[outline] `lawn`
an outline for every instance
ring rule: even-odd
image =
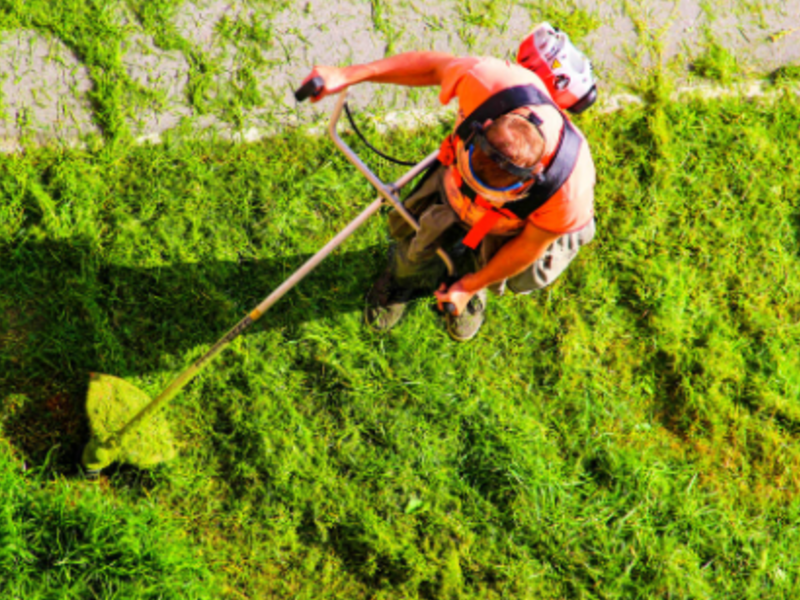
[[[417,300],[397,329],[381,336],[362,325],[363,295],[383,267],[389,245],[383,216],[376,216],[221,355],[164,410],[177,444],[177,457],[149,471],[118,464],[88,478],[79,461],[90,434],[84,405],[91,372],[118,375],[154,396],[373,200],[376,194],[325,138],[306,128],[287,128],[254,144],[198,135],[187,120],[158,145],[136,144],[136,117],[168,104],[164,93],[131,76],[122,49],[137,34],[149,35],[157,49],[181,54],[188,66],[184,100],[195,116],[213,115],[236,129],[269,100],[256,84],[267,63],[260,51],[277,42],[268,19],[220,20],[216,34],[236,45],[237,68],[182,36],[173,23],[183,1],[0,0],[0,30],[29,30],[61,44],[86,68],[92,86],[86,98],[100,136],[73,147],[37,145],[23,126],[24,151],[0,160],[0,598],[467,599],[797,598],[800,593],[800,356],[800,277],[800,106],[797,65],[776,71],[766,97],[671,100],[667,70],[642,70],[641,103],[608,114],[593,110],[575,119],[589,139],[597,167],[597,236],[553,287],[532,296],[490,298],[488,319],[478,338],[465,345],[450,341],[431,299]],[[421,159],[439,144],[449,125],[385,132],[361,115],[370,142],[405,159]],[[508,0],[462,1],[457,35],[470,39],[479,28],[500,27]],[[728,84],[744,79],[743,66],[714,41],[694,63],[695,74]],[[548,14],[578,36],[600,25],[597,17],[565,1]],[[372,2],[371,19],[390,49],[400,40],[392,3]],[[403,173],[348,138],[385,181]],[[661,43],[642,28],[642,49],[658,57]],[[287,3],[251,0],[272,15]]]
[[[388,244],[382,217],[375,217],[198,377],[165,411],[179,444],[178,458],[149,472],[118,465],[86,480],[78,461],[89,434],[83,405],[90,371],[117,374],[154,395],[368,204],[375,194],[325,139],[295,131],[248,145],[176,135],[160,146],[117,143],[76,149],[38,148],[0,162],[0,487],[0,589],[4,598],[792,598],[799,592],[800,402],[798,239],[800,223],[800,102],[779,84],[771,97],[632,106],[612,114],[589,113],[577,120],[591,142],[598,170],[598,235],[556,285],[534,296],[491,298],[487,324],[470,344],[451,343],[429,300],[418,300],[397,330],[380,336],[362,326],[363,294],[382,267]],[[422,158],[447,130],[370,134],[374,142]],[[373,162],[382,177],[393,180],[402,172]]]

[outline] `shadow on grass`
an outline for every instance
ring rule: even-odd
[[[349,515],[340,522],[329,527],[323,536],[314,520],[314,510],[309,504],[303,512],[303,516],[298,531],[300,541],[307,546],[312,546],[334,553],[339,559],[344,569],[367,588],[382,588],[399,586],[408,582],[414,575],[414,570],[402,554],[389,551],[364,523],[360,515]],[[425,594],[421,597],[432,597]]]
[[[697,364],[682,374],[676,363],[675,357],[660,349],[652,357],[648,370],[656,374],[655,380],[657,388],[657,392],[653,397],[654,416],[661,422],[665,429],[681,440],[686,441],[689,437],[693,427],[701,426],[707,428],[710,424],[702,418],[697,406],[693,403],[688,387],[693,377],[699,374]]]
[[[395,587],[402,585],[410,579],[413,573],[407,560],[401,555],[394,555],[386,551],[380,551],[373,536],[358,518],[351,523],[338,523],[329,530],[330,545],[341,560],[345,568],[368,588]]]
[[[60,473],[75,472],[88,433],[84,405],[89,373],[95,371],[128,377],[162,369],[160,356],[183,353],[199,345],[210,346],[311,256],[301,255],[264,260],[216,261],[151,268],[130,267],[108,264],[78,238],[54,242],[29,241],[0,247],[0,384],[0,422],[6,437],[34,463],[40,465],[54,448],[49,463]],[[292,331],[301,323],[333,315],[362,310],[364,292],[383,264],[383,251],[377,247],[332,255],[248,331],[277,328]]]

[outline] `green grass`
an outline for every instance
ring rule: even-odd
[[[40,477],[41,468],[22,478],[18,465],[5,443],[0,457],[0,486],[3,491],[2,523],[0,527],[0,567],[3,595],[7,598],[99,598],[122,597],[151,598],[214,598],[218,589],[211,577],[209,566],[197,556],[175,520],[168,519],[153,502],[140,502],[134,505],[116,500],[106,489],[75,485],[66,481],[48,482]]]
[[[362,294],[382,267],[387,244],[382,219],[372,220],[184,391],[166,411],[181,445],[178,459],[150,473],[122,467],[105,472],[97,482],[83,480],[77,462],[88,435],[83,405],[90,370],[119,375],[155,394],[373,199],[374,193],[325,140],[293,132],[249,146],[174,137],[161,146],[106,145],[84,150],[32,149],[0,163],[0,427],[0,484],[5,501],[0,524],[0,589],[3,597],[335,598],[792,598],[797,594],[800,404],[798,243],[800,164],[799,103],[788,91],[775,101],[726,101],[634,107],[612,115],[587,114],[578,121],[590,138],[598,170],[598,236],[553,287],[535,296],[494,299],[481,337],[463,346],[450,341],[428,301],[418,302],[395,332],[373,335],[361,325]],[[421,157],[438,143],[442,130],[392,134],[373,141]],[[399,172],[380,165],[380,176],[392,180]]]
[[[692,71],[700,77],[719,83],[723,85],[729,85],[742,77],[742,68],[734,54],[715,41],[711,41],[700,55],[696,57],[692,65]]]
[[[656,60],[638,90],[648,106],[580,117],[598,166],[598,236],[554,287],[535,296],[492,299],[488,322],[478,339],[464,346],[451,343],[429,302],[418,302],[396,332],[375,336],[361,325],[362,294],[382,267],[388,243],[381,218],[369,223],[203,373],[166,411],[181,446],[178,459],[151,472],[113,467],[95,481],[85,480],[77,462],[89,435],[83,405],[90,371],[113,373],[155,394],[370,202],[375,194],[326,141],[295,131],[248,146],[174,135],[161,147],[130,145],[136,111],[165,102],[159,91],[141,86],[124,69],[122,45],[133,32],[152,36],[157,49],[182,55],[190,66],[185,100],[195,114],[212,114],[240,127],[250,109],[270,101],[256,84],[267,65],[260,51],[275,42],[268,17],[289,3],[252,1],[257,16],[220,20],[214,34],[235,51],[236,67],[229,72],[219,47],[200,48],[173,26],[181,0],[68,2],[0,0],[0,29],[30,29],[65,44],[90,71],[93,116],[106,141],[90,140],[86,149],[31,148],[0,163],[0,597],[16,598],[792,598],[798,596],[800,381],[797,347],[799,147],[800,107],[791,89],[798,67],[776,71],[776,100],[667,104],[672,85],[663,63],[663,30],[652,31],[646,8],[628,2],[642,55]],[[502,31],[507,0],[458,2],[458,34],[471,46],[478,28]],[[596,15],[562,1],[546,9],[528,2],[523,8],[580,38],[601,25]],[[370,135],[378,148],[402,148],[402,157],[425,156],[447,130]],[[725,83],[742,77],[742,65],[711,42],[696,62],[698,75]],[[401,3],[372,1],[372,20],[391,52],[403,33]],[[756,2],[737,2],[737,10],[758,14]],[[400,173],[376,162],[387,181]]]

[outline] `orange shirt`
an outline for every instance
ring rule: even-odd
[[[456,96],[459,102],[459,113],[456,126],[492,95],[510,87],[532,84],[549,96],[545,85],[535,73],[513,63],[491,58],[468,57],[453,59],[444,71],[440,97],[441,104],[447,104]],[[529,216],[527,220],[539,228],[554,233],[567,233],[576,231],[587,225],[593,216],[593,193],[595,182],[595,171],[588,145],[584,138],[574,170],[562,187],[541,207]],[[563,124],[559,111],[548,105],[528,108],[543,121],[541,128],[545,137],[545,165],[554,156]],[[444,178],[449,202],[462,220],[473,226],[484,215],[485,209],[478,207],[458,191],[453,174],[454,166]],[[521,229],[524,224],[521,220],[501,218],[490,233],[497,234],[509,233]]]

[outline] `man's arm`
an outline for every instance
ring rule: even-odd
[[[485,267],[473,274],[469,274],[465,276],[447,290],[441,289],[435,293],[440,307],[446,302],[453,303],[456,307],[456,314],[461,314],[473,295],[485,287],[516,275],[532,265],[537,260],[543,256],[548,247],[562,235],[550,232],[527,223],[520,234],[505,244],[490,260]]]
[[[446,53],[427,51],[402,53],[391,57],[368,63],[344,67],[316,66],[308,76],[304,79],[303,83],[318,75],[324,82],[324,90],[312,99],[315,103],[328,95],[334,94],[354,84],[364,82],[385,83],[409,86],[432,86],[441,85],[445,69],[455,57]]]

